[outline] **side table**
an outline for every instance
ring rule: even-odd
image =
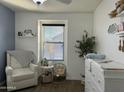
[[[40,66],[40,76],[43,83],[48,83],[53,81],[53,76],[54,66]]]

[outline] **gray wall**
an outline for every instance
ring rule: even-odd
[[[9,9],[0,4],[0,83],[1,83],[5,81],[5,72],[6,58],[5,53],[6,55],[6,50],[16,49],[15,48],[15,13]]]
[[[124,52],[119,51],[118,47],[119,45],[119,41],[120,39],[118,35],[114,34],[108,34],[108,29],[110,25],[115,24],[113,23],[120,24],[122,22],[124,22],[124,19],[118,17],[114,18],[113,19],[109,17],[108,13],[115,8],[115,3],[118,1],[116,0],[102,0],[102,1],[94,13],[94,36],[96,36],[97,43],[97,47],[96,48],[98,52],[106,54],[107,58],[111,59],[117,62],[120,62],[124,64]],[[122,39],[123,41],[123,38]]]
[[[26,29],[32,29],[32,31],[37,33],[37,21],[40,20],[68,20],[68,41],[67,39],[68,44],[67,51],[68,53],[66,57],[67,57],[67,79],[75,80],[79,80],[81,79],[81,75],[79,74],[83,74],[83,76],[85,71],[84,66],[85,66],[83,60],[82,62],[82,58],[79,58],[77,53],[75,52],[76,50],[74,46],[75,46],[76,42],[76,40],[80,40],[82,39],[83,31],[86,30],[88,31],[90,35],[92,34],[93,24],[93,14],[91,13],[44,13],[26,12],[16,12],[15,16],[15,20],[16,24],[15,27],[16,35],[16,39],[15,48],[18,50],[29,50],[33,51],[36,55],[36,57],[38,53],[37,46],[38,48],[38,43],[37,38],[27,38],[21,39],[17,37],[18,30],[19,31],[24,31]]]

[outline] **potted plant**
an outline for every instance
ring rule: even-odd
[[[48,66],[48,60],[45,58],[41,60],[41,65],[44,66]]]
[[[95,37],[94,36],[90,37],[88,37],[88,32],[86,31],[83,32],[86,34],[83,35],[82,40],[77,40],[76,43],[75,47],[79,50],[75,51],[79,54],[79,57],[83,57],[84,58],[88,53],[92,53],[96,51],[94,51],[95,41]]]

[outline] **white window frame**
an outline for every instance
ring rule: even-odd
[[[42,44],[44,40],[42,39],[44,38],[43,35],[43,29],[42,24],[65,24],[64,37],[64,64],[67,65],[67,60],[68,56],[67,52],[68,54],[67,49],[68,51],[67,47],[68,49],[68,21],[66,20],[38,20],[38,63],[42,58],[43,53],[42,55],[43,51],[42,53],[43,49],[43,45]]]

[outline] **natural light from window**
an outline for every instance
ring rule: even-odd
[[[64,61],[64,25],[60,24],[55,25],[54,23],[54,25],[52,24],[53,25],[47,24],[43,24],[43,37],[44,35],[43,42],[43,58],[46,58],[47,60],[54,61]]]

